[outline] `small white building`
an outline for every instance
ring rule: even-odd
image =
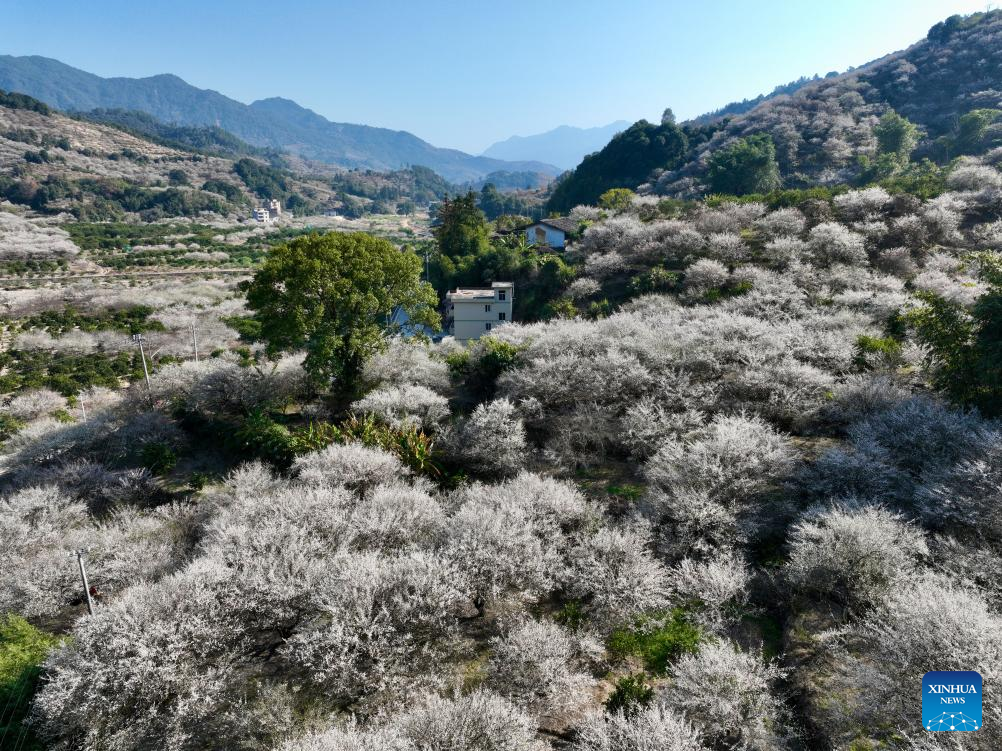
[[[538,221],[524,229],[527,244],[539,247],[548,247],[554,249],[562,249],[566,247],[567,236],[577,231],[578,222],[567,217],[544,219]]]
[[[281,202],[276,199],[271,199],[268,204],[267,208],[271,218],[279,218],[282,214],[282,209]]]
[[[464,343],[490,333],[493,328],[512,320],[514,286],[512,282],[493,282],[491,289],[458,289],[446,294],[446,325],[451,334],[459,341]]]
[[[258,207],[253,209],[253,220],[260,222],[266,222],[271,220],[271,215],[269,209],[266,207]]]

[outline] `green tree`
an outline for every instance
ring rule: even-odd
[[[955,154],[971,154],[980,152],[997,145],[998,141],[997,129],[995,138],[988,139],[989,127],[996,123],[1002,116],[1002,110],[985,108],[973,110],[960,117],[958,124],[958,130],[955,145]]]
[[[890,110],[882,116],[880,120],[873,130],[874,135],[878,142],[878,153],[882,155],[887,154],[891,155],[897,159],[901,165],[907,164],[911,153],[917,145],[920,134],[919,127],[894,111]]]
[[[712,192],[736,195],[743,195],[753,193],[767,193],[780,187],[781,181],[774,142],[769,134],[761,133],[738,139],[728,145],[716,150],[710,157],[708,175]]]
[[[634,195],[633,191],[626,188],[613,188],[603,193],[599,198],[599,206],[610,211],[620,212],[626,210],[631,206]]]
[[[673,169],[679,165],[688,148],[687,137],[678,126],[668,121],[658,125],[642,120],[617,135],[600,151],[585,157],[578,167],[562,176],[554,188],[547,205],[547,211],[565,213],[575,206],[583,204],[595,205],[602,194],[612,188],[635,188],[647,180],[655,169]]]
[[[478,256],[488,251],[490,247],[490,227],[483,212],[477,207],[477,195],[471,191],[465,195],[443,201],[437,212],[438,223],[434,230],[434,234],[442,254],[454,258],[466,256]]]
[[[918,338],[927,349],[927,361],[932,370],[933,383],[957,403],[977,407],[984,415],[992,417],[1002,416],[1002,255],[995,253],[981,253],[974,256],[981,269],[980,276],[988,285],[988,291],[979,297],[970,311],[950,300],[929,292],[921,292],[917,294],[923,305],[911,311],[906,319],[914,329]]]
[[[269,354],[306,349],[305,369],[320,387],[333,383],[338,391],[348,394],[355,387],[360,370],[368,358],[384,346],[384,325],[394,308],[400,305],[413,322],[436,326],[441,322],[435,310],[438,298],[430,285],[420,281],[422,262],[414,253],[400,251],[386,240],[363,233],[336,233],[307,235],[273,249],[261,269],[246,286],[248,305],[261,323],[261,338],[266,342]]]

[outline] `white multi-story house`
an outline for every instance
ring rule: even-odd
[[[457,340],[464,343],[489,333],[498,326],[512,320],[514,286],[512,282],[494,282],[490,289],[458,289],[446,294],[446,327]]]
[[[254,220],[261,222],[265,222],[270,221],[271,215],[267,207],[256,207],[252,212]]]

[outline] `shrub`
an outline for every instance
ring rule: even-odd
[[[449,415],[448,400],[428,388],[418,385],[405,385],[401,386],[386,386],[373,391],[352,405],[352,410],[357,413],[373,415],[376,419],[392,428],[399,429],[406,426],[434,432]]]
[[[808,244],[814,262],[820,266],[829,266],[833,264],[844,264],[852,266],[864,266],[868,260],[862,237],[837,223],[824,223],[816,226],[810,231]]]
[[[663,567],[649,552],[647,530],[602,528],[588,535],[570,551],[568,577],[565,586],[570,595],[585,602],[584,610],[589,620],[599,628],[606,629],[615,623],[664,607],[667,603],[667,573]]]
[[[626,675],[617,681],[614,691],[604,703],[607,712],[611,714],[621,713],[628,716],[634,714],[650,704],[654,697],[654,689],[648,682],[645,673]]]
[[[681,656],[672,670],[672,681],[658,692],[658,699],[673,710],[684,714],[710,743],[730,748],[772,749],[783,746],[779,722],[784,713],[782,701],[771,694],[769,686],[783,675],[782,671],[763,660],[762,656],[743,652],[735,645],[726,641],[706,643],[699,651]]]
[[[922,532],[906,522],[904,518],[879,507],[853,506],[843,504],[827,509],[815,509],[793,526],[789,535],[790,558],[785,570],[787,578],[797,590],[837,601],[855,611],[879,605],[893,588],[912,575],[919,560],[929,552]]]
[[[529,716],[507,701],[491,693],[478,690],[468,695],[452,699],[433,697],[420,706],[394,719],[393,725],[421,751],[451,751],[459,749],[474,751],[542,751],[542,745],[536,739],[535,724]]]
[[[667,441],[647,463],[645,472],[652,486],[641,509],[654,525],[659,549],[668,552],[710,551],[729,546],[755,532],[758,522],[753,513],[759,506],[761,497],[777,479],[792,468],[795,455],[785,439],[761,419],[743,417],[717,417],[703,432],[688,440]],[[741,514],[741,525],[736,521]]]
[[[670,709],[657,703],[630,714],[620,712],[609,714],[595,712],[588,716],[577,729],[572,746],[573,751],[705,751],[705,747],[701,741],[699,734],[686,719]]]
[[[527,447],[524,427],[515,407],[508,399],[499,399],[489,403],[479,405],[467,419],[460,421],[457,428],[443,437],[442,442],[443,450],[475,474],[503,476],[514,475],[524,466],[527,458]]]
[[[170,445],[159,442],[152,442],[143,446],[140,456],[143,466],[155,475],[161,475],[169,473],[177,464],[177,455]]]
[[[710,560],[701,562],[685,558],[670,573],[672,599],[688,608],[697,610],[696,620],[706,629],[718,630],[740,619],[744,613],[748,603],[751,575],[747,565],[733,554],[722,554]]]
[[[497,693],[534,712],[566,709],[580,702],[581,696],[590,682],[586,676],[574,672],[571,667],[574,651],[573,639],[557,624],[526,620],[516,625],[503,635],[492,640],[492,655],[489,667],[488,684]]]

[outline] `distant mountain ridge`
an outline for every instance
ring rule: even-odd
[[[604,126],[585,128],[563,125],[543,133],[527,136],[512,136],[505,140],[493,144],[482,153],[483,156],[507,160],[534,160],[553,164],[566,170],[576,167],[586,155],[599,150],[605,146],[613,136],[629,127],[631,123],[623,119]]]
[[[119,109],[146,112],[164,123],[191,126],[218,126],[257,147],[283,149],[309,159],[343,166],[391,171],[411,165],[427,166],[453,182],[475,180],[495,171],[530,171],[556,175],[560,170],[553,165],[531,160],[512,162],[433,146],[408,132],[362,125],[332,122],[290,100],[276,97],[244,104],[215,91],[194,87],[172,73],[142,78],[103,78],[46,57],[0,55],[0,89],[25,93],[59,109],[84,112],[96,109]]]

